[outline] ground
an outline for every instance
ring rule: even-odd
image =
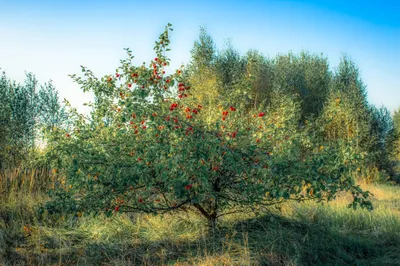
[[[44,193],[11,193],[1,196],[0,209],[0,263],[7,265],[69,265],[73,264],[86,265],[400,265],[400,186],[362,184],[363,189],[373,192],[372,201],[375,209],[372,211],[348,209],[349,195],[343,194],[330,204],[306,203],[288,203],[271,208],[270,212],[259,214],[236,214],[223,217],[219,222],[220,228],[214,236],[207,234],[207,226],[204,219],[192,213],[181,213],[172,215],[156,216],[140,214],[124,214],[111,217],[48,217],[38,220],[34,205],[47,199]]]

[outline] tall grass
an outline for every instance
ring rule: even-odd
[[[0,171],[0,193],[5,194],[15,192],[36,193],[40,193],[52,188],[55,182],[56,178],[55,172],[49,169],[45,168],[36,169],[21,167],[17,167],[9,169],[4,169]]]
[[[399,265],[400,259],[400,186],[361,184],[364,189],[371,191],[374,195],[372,199],[375,209],[371,212],[363,210],[351,210],[346,207],[350,199],[349,195],[343,193],[334,201],[323,205],[315,203],[287,203],[271,208],[269,214],[236,214],[224,216],[219,222],[220,226],[215,236],[210,236],[205,221],[193,212],[184,212],[167,215],[121,214],[108,218],[101,216],[44,216],[40,218],[37,214],[35,205],[48,200],[44,191],[56,182],[56,176],[50,170],[26,170],[19,169],[7,171],[1,174],[0,217],[0,264],[9,265],[181,265]]]

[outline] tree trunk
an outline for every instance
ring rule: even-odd
[[[216,231],[216,225],[217,219],[216,215],[211,215],[208,217],[208,221],[209,233],[213,235],[214,235]]]
[[[203,216],[207,218],[209,230],[209,233],[214,235],[216,230],[217,214],[218,213],[214,210],[212,213],[208,213],[200,204],[196,203],[194,203],[193,206],[198,209]]]

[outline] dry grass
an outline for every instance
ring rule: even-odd
[[[351,210],[346,207],[350,198],[345,194],[329,204],[303,203],[288,203],[271,209],[271,213],[258,216],[249,214],[243,215],[238,214],[226,216],[219,221],[220,227],[215,237],[208,235],[206,222],[193,213],[182,213],[161,216],[124,214],[108,218],[101,216],[65,217],[45,216],[40,220],[34,207],[47,199],[46,195],[42,192],[45,186],[51,186],[53,176],[51,172],[44,172],[47,181],[36,171],[9,171],[2,174],[0,188],[8,193],[2,193],[0,197],[0,264],[11,265],[207,265],[380,265],[394,265],[400,261],[400,205],[400,186],[361,184],[363,188],[375,194],[372,199],[375,209],[371,212],[363,210]]]
[[[43,168],[41,169],[32,169],[26,168],[19,167],[11,169],[5,169],[0,172],[0,191],[3,195],[9,193],[16,192],[37,193],[43,192],[50,188],[52,188],[56,180],[56,175],[53,170]]]

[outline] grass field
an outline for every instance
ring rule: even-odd
[[[1,177],[0,216],[0,264],[9,265],[167,265],[400,265],[400,186],[363,184],[362,187],[374,194],[372,200],[375,209],[371,211],[348,209],[349,195],[343,194],[330,204],[302,203],[289,203],[271,208],[270,212],[260,215],[249,214],[241,215],[236,214],[221,218],[219,231],[213,236],[208,235],[206,222],[194,213],[180,213],[172,215],[156,216],[138,214],[118,215],[109,218],[101,217],[45,217],[39,220],[35,210],[37,204],[46,200],[44,189],[46,180],[33,179],[39,173],[9,173]],[[15,179],[9,178],[18,175]]]

